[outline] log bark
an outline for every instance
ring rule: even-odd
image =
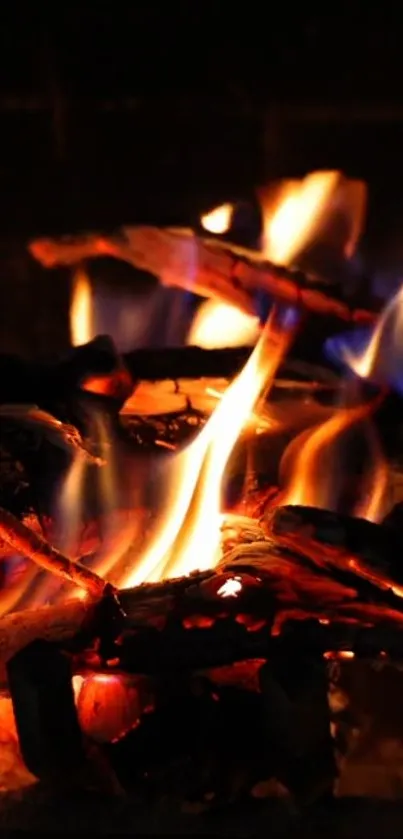
[[[403,572],[400,559],[403,548],[403,542],[399,534],[381,525],[311,507],[295,506],[275,507],[267,514],[267,526],[274,538],[285,547],[298,550],[302,541],[305,555],[322,568],[326,564],[334,575],[341,574],[360,577],[371,585],[387,593],[388,597],[403,601]]]
[[[224,300],[250,313],[255,313],[255,299],[257,294],[263,292],[271,298],[289,305],[297,306],[322,315],[332,316],[348,322],[371,323],[374,319],[374,313],[366,308],[357,308],[331,294],[327,286],[309,280],[304,274],[265,262],[259,253],[210,239],[197,237],[191,230],[161,229],[150,227],[122,228],[120,237],[108,236],[104,237],[94,234],[75,238],[54,240],[44,239],[31,242],[30,253],[47,268],[59,265],[73,265],[86,258],[109,255],[126,261],[138,268],[158,277],[163,285],[176,286],[200,295]]]

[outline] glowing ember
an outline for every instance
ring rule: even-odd
[[[259,322],[258,318],[244,313],[236,307],[217,302],[213,300],[208,300],[202,304],[192,324],[187,340],[187,344],[198,346],[208,349],[251,345],[255,343],[259,334]]]
[[[201,223],[204,229],[209,232],[215,234],[222,234],[228,231],[231,225],[234,209],[232,204],[226,203],[214,209],[201,217]]]
[[[233,578],[228,578],[224,584],[220,587],[217,593],[220,596],[224,598],[229,597],[236,597],[242,589],[242,583],[240,578],[235,577]]]
[[[128,677],[109,674],[100,673],[89,676],[83,680],[80,691],[76,699],[77,713],[82,730],[93,739],[98,742],[111,742],[119,739],[139,724],[139,720],[142,710],[139,691],[136,685]]]
[[[328,660],[350,660],[354,659],[355,655],[354,651],[344,650],[339,651],[328,651],[323,654],[323,657]]]
[[[70,322],[71,342],[73,346],[78,346],[89,342],[94,336],[92,293],[90,281],[86,273],[82,270],[78,270],[73,277],[72,293],[70,309]]]

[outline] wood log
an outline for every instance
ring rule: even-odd
[[[385,526],[311,507],[296,506],[275,507],[268,512],[266,524],[275,539],[285,546],[298,549],[301,539],[303,540],[304,552],[312,561],[321,565],[325,563],[332,568],[332,573],[342,572],[359,576],[379,588],[393,593],[395,597],[403,599],[403,572],[400,559],[403,548],[403,541],[399,532],[393,531]]]
[[[248,572],[240,568],[220,573],[212,571],[119,592],[119,605],[122,611],[116,623],[116,603],[111,601],[112,611],[106,611],[109,599],[67,602],[59,606],[17,612],[0,620],[0,683],[4,676],[4,665],[13,654],[30,642],[38,638],[49,640],[74,653],[76,672],[111,669],[140,674],[157,674],[169,671],[200,670],[227,665],[238,661],[264,659],[279,653],[282,646],[301,650],[308,654],[320,655],[355,651],[357,655],[373,658],[387,654],[392,660],[403,661],[403,612],[393,611],[387,603],[374,603],[330,579],[323,588],[319,589],[317,575],[306,572],[295,558],[292,563],[287,556],[272,574],[271,563],[276,567],[276,559],[266,545],[267,575],[263,577],[262,564],[249,562]],[[218,594],[226,582],[235,578],[242,586],[235,596]],[[287,579],[294,586],[293,595],[285,594],[279,581]],[[107,639],[95,653],[93,642],[94,637]]]
[[[4,684],[6,680],[6,674],[5,665],[9,659],[31,642],[37,639],[47,640],[62,645],[76,635],[84,624],[93,610],[94,602],[75,600],[56,607],[45,607],[13,613],[1,618],[0,623],[0,684]]]
[[[90,379],[94,381],[108,377],[110,382],[116,386],[115,390],[106,394],[122,404],[132,391],[133,381],[109,336],[97,336],[94,340],[85,345],[73,348],[63,357],[44,363],[32,363],[11,355],[0,354],[0,402],[15,404],[37,404],[43,409],[52,411],[55,406],[83,397],[82,384]]]
[[[324,653],[334,648],[330,644],[333,638],[337,650],[351,650],[356,641],[358,648],[376,654],[386,649],[399,659],[403,651],[403,603],[400,598],[351,573],[347,582],[334,579],[333,568],[320,568],[305,561],[303,540],[292,555],[280,544],[264,541],[243,544],[228,553],[217,570],[200,575],[195,573],[191,579],[172,580],[120,592],[119,599],[126,616],[125,626],[114,652],[115,665],[134,673],[152,673],[157,671],[210,668],[246,659],[267,657],[284,636],[292,620],[296,637],[300,633],[309,650]],[[324,632],[312,640],[312,626],[322,626],[336,626],[334,635]],[[377,626],[383,628],[377,643]],[[348,629],[344,637],[342,628],[345,623]],[[365,643],[367,628],[370,639]],[[356,634],[351,629],[351,622],[356,628]]]
[[[252,351],[252,347],[243,347],[212,349],[188,346],[159,349],[138,349],[124,354],[123,359],[134,380],[150,381],[207,378],[212,377],[231,378],[239,372],[246,363]],[[279,366],[278,378],[287,382],[306,383],[313,386],[334,387],[339,383],[340,378],[328,369],[318,365],[309,364],[297,359],[288,359]]]
[[[7,542],[16,553],[27,557],[41,567],[78,586],[91,595],[101,597],[109,585],[100,577],[80,562],[72,560],[50,545],[42,536],[20,521],[7,511],[0,508],[0,538]]]
[[[100,236],[95,234],[67,239],[43,239],[30,242],[30,253],[46,267],[50,268],[60,264],[73,265],[86,258],[107,255],[127,261],[136,267],[158,277],[163,285],[176,286],[200,295],[222,299],[250,313],[255,313],[255,297],[263,292],[270,297],[286,304],[304,308],[315,313],[335,317],[348,322],[371,323],[374,319],[374,313],[365,308],[353,308],[346,302],[331,295],[329,287],[322,283],[314,282],[301,273],[265,262],[260,253],[224,243],[216,239],[199,238],[191,230],[173,229],[160,229],[153,227],[122,228],[120,236]]]
[[[94,602],[90,596],[87,601],[17,613],[0,621],[0,662],[23,644],[40,637],[66,645],[73,637],[76,666],[79,670],[115,668],[134,673],[153,674],[170,670],[202,670],[248,659],[267,658],[282,641],[319,653],[356,650],[358,654],[375,656],[385,651],[398,660],[403,657],[403,599],[387,588],[362,576],[356,566],[337,562],[334,557],[341,556],[344,563],[345,551],[333,547],[332,562],[328,562],[328,547],[315,542],[314,554],[310,538],[300,533],[291,544],[282,533],[273,540],[267,538],[257,522],[252,522],[248,530],[244,521],[243,542],[225,554],[219,568],[175,580],[167,580],[118,592],[118,599],[104,587],[95,592],[104,596],[99,603],[106,605],[93,624],[92,636],[82,636],[82,623]],[[95,654],[91,641],[95,632],[102,642]]]

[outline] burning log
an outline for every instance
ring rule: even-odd
[[[103,237],[93,234],[76,238],[34,241],[30,245],[31,254],[46,267],[50,268],[56,265],[72,265],[86,258],[108,255],[127,261],[136,267],[158,277],[164,285],[177,286],[201,295],[216,297],[227,301],[249,313],[254,313],[254,296],[263,291],[272,298],[281,302],[301,307],[318,314],[332,316],[349,322],[366,323],[374,321],[374,314],[366,309],[352,308],[344,301],[331,296],[327,285],[314,282],[299,271],[293,271],[265,262],[261,254],[214,240],[197,238],[191,230],[160,229],[152,227],[122,228],[121,237]]]
[[[215,377],[229,378],[239,372],[247,361],[252,351],[251,347],[222,348],[218,349],[205,349],[198,347],[185,347],[171,348],[167,347],[163,352],[157,349],[138,349],[124,354],[124,360],[134,379],[149,381],[206,378]]]
[[[66,356],[51,363],[31,363],[14,356],[0,355],[0,366],[1,386],[0,399],[2,404],[37,404],[43,409],[55,412],[55,406],[64,406],[79,397],[83,399],[85,395],[82,390],[83,383],[89,380],[97,381],[108,379],[109,387],[106,395],[123,404],[133,390],[133,381],[109,336],[99,336],[87,344],[71,349]]]
[[[240,371],[247,361],[252,351],[252,347],[241,347],[213,349],[205,349],[198,347],[187,346],[179,348],[167,348],[163,351],[152,349],[140,349],[124,354],[123,359],[134,380],[150,381],[207,378],[231,378]],[[280,380],[291,382],[291,386],[303,382],[310,386],[334,386],[338,379],[336,375],[325,368],[305,363],[300,360],[288,359],[279,366],[278,376]]]
[[[87,345],[73,349],[64,357],[47,364],[27,361],[11,356],[0,354],[1,387],[0,392],[0,506],[8,509],[21,518],[34,511],[42,519],[50,516],[55,487],[59,485],[72,460],[81,454],[90,467],[104,465],[109,449],[94,423],[94,413],[117,423],[118,411],[132,391],[134,384],[111,340],[102,335]],[[87,383],[91,391],[82,389]]]
[[[19,649],[39,637],[69,647],[68,642],[75,638],[76,666],[80,669],[121,669],[134,674],[155,674],[171,671],[208,669],[250,659],[268,659],[284,642],[312,654],[322,655],[330,650],[336,654],[348,650],[374,657],[382,651],[399,660],[403,654],[403,603],[396,598],[396,610],[392,610],[385,592],[379,593],[377,602],[373,605],[359,579],[355,591],[333,582],[330,576],[321,585],[327,599],[318,603],[318,575],[304,570],[302,549],[299,558],[276,560],[272,546],[265,545],[267,575],[262,564],[242,558],[242,566],[229,561],[226,572],[205,572],[178,579],[149,584],[119,592],[119,603],[123,613],[116,624],[116,602],[111,601],[112,611],[95,618],[94,600],[68,602],[63,605],[19,612],[0,620],[0,662],[2,666]],[[104,635],[105,643],[95,657],[89,638]],[[281,591],[280,582],[284,577],[296,587],[293,595]],[[84,622],[94,628],[79,640]],[[109,602],[107,596],[99,605]]]
[[[219,569],[121,591],[118,601],[106,591],[100,600],[91,599],[11,615],[0,621],[0,681],[8,676],[23,754],[28,765],[40,778],[56,775],[72,762],[86,764],[82,748],[71,748],[52,706],[52,677],[48,662],[58,670],[58,710],[66,704],[70,729],[75,731],[77,744],[81,743],[72,700],[71,673],[81,673],[88,681],[89,705],[97,703],[95,686],[110,685],[104,697],[103,724],[94,728],[101,739],[111,730],[117,738],[133,736],[119,730],[119,719],[131,720],[139,733],[137,763],[141,768],[149,732],[159,731],[161,719],[172,729],[171,705],[166,706],[166,686],[173,686],[173,701],[187,703],[186,690],[196,675],[203,672],[210,698],[213,733],[207,734],[215,744],[217,730],[229,737],[221,717],[236,706],[238,689],[222,687],[216,668],[247,661],[258,665],[260,692],[251,702],[263,724],[264,744],[258,759],[286,784],[298,800],[307,803],[331,792],[335,771],[332,744],[329,738],[326,667],[328,659],[359,656],[364,658],[403,661],[403,604],[397,597],[393,612],[386,593],[355,574],[355,590],[335,579],[334,566],[322,570],[310,560],[311,545],[300,538],[299,551],[263,538],[260,542],[244,543],[226,555]],[[144,714],[140,693],[143,676],[153,696],[152,713]],[[107,713],[107,696],[123,705],[114,717]],[[218,764],[226,767],[228,754],[217,746]],[[223,794],[229,777],[220,772],[217,789]],[[96,707],[88,707],[85,722],[91,729]],[[30,686],[31,705],[25,713],[26,684]],[[60,651],[70,653],[70,665]],[[59,745],[52,747],[55,729]],[[128,679],[129,695],[121,679]],[[249,766],[253,776],[260,768]],[[232,760],[239,759],[235,746]]]
[[[53,643],[63,645],[77,634],[85,623],[94,606],[93,602],[75,600],[57,607],[45,607],[13,613],[1,618],[0,623],[0,684],[4,684],[6,680],[5,665],[14,655],[33,641],[38,639],[47,640]]]
[[[393,656],[401,657],[403,632],[403,600],[371,566],[365,564],[357,544],[355,551],[317,541],[305,532],[292,530],[296,510],[279,509],[271,515],[271,531],[275,535],[268,539],[255,523],[250,538],[226,553],[219,569],[120,591],[117,602],[110,586],[79,562],[72,562],[50,546],[44,539],[4,511],[0,511],[0,533],[15,550],[28,556],[41,565],[82,587],[94,598],[111,603],[112,611],[104,614],[104,627],[97,630],[101,642],[96,657],[86,641],[77,648],[76,665],[81,668],[120,668],[135,675],[181,670],[203,670],[247,659],[268,659],[285,634],[290,639],[290,622],[297,619],[301,626],[293,635],[296,644],[322,654],[328,651],[358,650],[376,653],[387,650]],[[24,643],[39,637],[59,641],[75,636],[89,607],[78,602],[35,612],[22,612],[1,621],[0,661]]]
[[[352,574],[360,576],[366,581],[393,596],[394,599],[403,597],[403,579],[400,558],[403,546],[399,534],[381,525],[376,525],[362,519],[357,519],[310,507],[291,506],[275,508],[269,512],[267,521],[269,529],[280,543],[292,549],[298,549],[302,538],[305,552],[315,564],[327,563],[331,568],[333,573]]]

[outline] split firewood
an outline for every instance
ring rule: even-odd
[[[17,519],[9,512],[0,508],[0,538],[9,545],[15,553],[25,556],[41,567],[57,575],[66,581],[71,582],[93,596],[98,597],[102,596],[105,591],[106,583],[99,576],[79,562],[70,559],[54,548],[39,534]]]
[[[122,229],[120,235],[103,237],[96,234],[73,238],[35,240],[29,246],[31,254],[46,267],[50,268],[56,265],[73,265],[86,258],[104,255],[112,256],[126,261],[138,268],[158,277],[163,285],[176,286],[200,295],[222,299],[250,313],[255,313],[255,295],[262,291],[270,297],[284,303],[302,307],[313,312],[355,322],[373,322],[374,314],[366,309],[355,309],[342,300],[331,296],[328,286],[314,281],[298,271],[294,271],[266,262],[261,253],[207,238],[199,238],[189,229],[160,229],[153,227],[127,227]]]

